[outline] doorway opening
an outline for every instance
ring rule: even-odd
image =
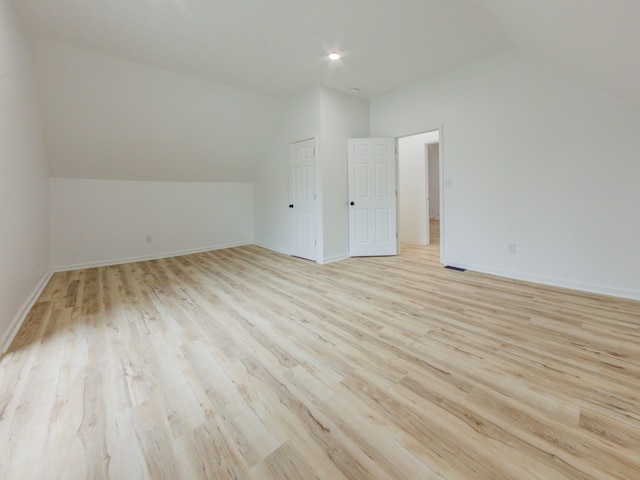
[[[398,234],[401,253],[403,246],[416,245],[428,247],[438,252],[438,256],[442,258],[440,249],[442,232],[440,223],[442,219],[441,146],[440,129],[398,138]]]

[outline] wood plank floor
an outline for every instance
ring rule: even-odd
[[[453,272],[440,267],[437,244],[429,247],[403,246],[399,257],[350,259],[324,266],[251,246],[180,257],[55,274],[23,326],[8,353],[0,361],[0,478],[7,479],[518,479],[640,479],[640,303],[512,281],[471,272]]]

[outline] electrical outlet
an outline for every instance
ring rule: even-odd
[[[508,244],[507,251],[508,254],[515,254],[516,252],[516,244]]]
[[[152,243],[153,239],[151,234],[146,234],[145,237],[145,243]]]

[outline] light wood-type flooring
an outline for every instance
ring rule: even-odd
[[[0,363],[0,478],[5,479],[369,479],[640,479],[640,303],[525,283],[475,273],[450,271],[439,265],[437,247],[404,246],[398,257],[353,258],[325,266],[251,246],[151,261],[55,274]]]

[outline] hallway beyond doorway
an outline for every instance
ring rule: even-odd
[[[423,249],[422,253],[435,262],[440,262],[440,220],[429,220],[429,239],[430,241],[428,245],[419,245],[407,243],[401,243],[400,248],[400,255],[408,251],[413,251],[417,248]]]

